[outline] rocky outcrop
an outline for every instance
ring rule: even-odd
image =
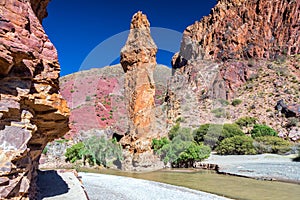
[[[211,11],[210,15],[204,18],[200,21],[188,27],[184,32],[181,48],[181,56],[187,60],[196,59],[220,59],[218,60],[261,58],[274,59],[280,55],[294,55],[300,53],[300,36],[298,33],[300,30],[300,0],[219,0],[217,4]]]
[[[208,112],[203,110],[213,110],[222,107],[218,101],[218,99],[232,100],[237,97],[237,90],[246,83],[256,77],[262,67],[266,62],[276,60],[279,64],[288,57],[292,57],[300,53],[300,35],[298,34],[300,27],[300,0],[291,1],[285,0],[252,0],[248,1],[244,0],[219,0],[217,4],[212,10],[209,16],[204,17],[202,20],[188,27],[184,32],[182,40],[180,52],[174,56],[172,63],[174,72],[174,77],[170,80],[167,101],[168,99],[168,117],[171,124],[178,118],[190,117],[192,112],[197,123],[201,121],[201,118],[210,118],[200,113]],[[192,102],[186,96],[194,98]],[[219,119],[210,119],[216,123]],[[204,104],[204,99],[210,103]],[[197,108],[196,112],[193,108]]]
[[[58,61],[56,49],[50,41],[45,33],[41,24],[42,18],[46,16],[46,7],[49,0],[33,0],[17,1],[5,0],[0,2],[0,110],[0,198],[13,199],[26,199],[30,198],[34,199],[36,190],[35,182],[38,166],[38,162],[43,149],[49,141],[65,134],[68,130],[68,118],[69,112],[66,102],[59,93],[59,88],[58,81],[60,69]]]
[[[155,103],[154,99],[155,93],[155,85],[153,75],[156,65],[156,58],[157,48],[150,34],[150,24],[146,16],[142,12],[138,12],[133,16],[130,28],[130,33],[127,41],[121,52],[121,64],[125,72],[125,101],[127,105],[130,121],[128,133],[121,139],[121,143],[127,152],[123,166],[124,169],[130,169],[132,166],[135,170],[140,167],[146,168],[152,165],[153,156],[152,154],[151,147],[152,139],[159,135],[153,131],[155,119]]]
[[[286,118],[287,117],[300,117],[300,105],[295,104],[291,105],[287,105],[285,104],[283,99],[282,99],[278,101],[276,106],[275,109],[279,111],[279,112],[284,114]]]

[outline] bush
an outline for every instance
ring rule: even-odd
[[[68,162],[74,163],[75,162],[78,160],[84,159],[83,158],[83,157],[85,153],[85,146],[83,142],[79,142],[79,143],[73,145],[72,147],[68,148],[67,149],[65,155],[67,163]]]
[[[236,106],[242,103],[242,100],[238,99],[234,99],[231,104],[234,106]]]
[[[256,154],[256,152],[255,148],[253,144],[253,140],[252,138],[245,135],[243,136],[238,136],[240,135],[228,138],[227,138],[220,142],[219,146],[216,149],[217,153],[223,155],[247,155]]]
[[[229,102],[227,100],[223,99],[218,99],[219,103],[223,106],[225,106],[229,105]]]
[[[255,125],[257,123],[257,119],[252,117],[250,117],[246,116],[248,117],[243,117],[238,119],[235,123],[239,125],[242,129],[242,127],[247,127]]]
[[[111,139],[109,140],[103,136],[99,137],[93,136],[86,141],[84,142],[88,160],[91,164],[94,164],[106,166],[109,160],[121,160],[123,159],[122,154],[122,149],[121,145],[116,142],[116,139]]]
[[[244,135],[244,134],[237,124],[227,124],[221,125],[223,124],[205,124],[203,125],[202,125],[197,129],[193,131],[194,140],[199,143],[202,142],[205,144],[210,146],[210,148],[214,149],[218,144],[221,141],[225,138],[232,137],[238,135]]]
[[[164,137],[161,139],[153,139],[152,142],[152,147],[154,150],[154,152],[156,152],[164,146],[170,143],[170,140],[168,138]]]
[[[268,153],[283,154],[289,151],[291,147],[291,145],[288,141],[284,140],[281,138],[273,136],[264,136],[262,137],[256,137],[255,139],[254,146],[256,147],[257,153]]]
[[[202,144],[198,144],[194,142],[192,142],[189,146],[184,152],[180,153],[178,158],[177,161],[179,163],[188,163],[188,166],[193,166],[194,162],[197,161],[201,161],[209,157],[211,150],[209,147]]]
[[[225,118],[229,115],[228,114],[224,108],[216,108],[218,109],[214,109],[210,112],[213,113],[216,118]]]
[[[212,124],[202,124],[204,125],[200,125],[200,127],[194,130],[193,133],[194,140],[197,142],[202,142],[204,141],[204,137],[207,133],[211,125]]]
[[[210,153],[210,149],[209,147],[202,144],[198,144],[195,142],[181,140],[180,136],[176,136],[170,143],[165,144],[162,148],[158,149],[156,153],[161,156],[165,164],[169,162],[170,163],[174,166],[181,166],[185,164],[190,167],[196,161],[200,161],[204,159],[209,157]]]
[[[91,97],[90,96],[86,96],[86,101],[91,101]]]
[[[253,128],[250,132],[251,136],[254,138],[264,136],[276,136],[278,135],[276,131],[270,127],[266,125],[259,124],[255,124]]]
[[[243,136],[244,134],[243,132],[237,124],[224,124],[223,126],[222,137],[225,138],[236,136],[238,135]]]
[[[169,139],[172,140],[174,140],[172,139],[178,136],[182,139],[180,140],[187,141],[193,141],[193,137],[192,132],[190,128],[182,127],[178,126],[180,125],[178,124],[174,126],[173,127],[170,131],[169,134]]]
[[[109,140],[104,137],[98,137],[94,136],[83,142],[80,142],[67,149],[66,154],[65,152],[66,160],[66,161],[73,163],[78,160],[83,160],[83,162],[87,161],[88,162],[92,165],[100,165],[107,166],[107,162],[108,160],[117,159],[122,160],[122,147],[118,144],[117,143],[115,139],[113,139]]]
[[[169,132],[169,138],[163,138],[159,140],[155,139],[152,140],[152,147],[155,153],[161,156],[165,164],[170,162],[174,166],[183,166],[183,165],[191,167],[194,162],[202,160],[210,156],[210,149],[208,146],[204,146],[201,142],[200,144],[194,141],[193,135],[190,128],[186,128],[182,127],[178,124],[174,125]]]

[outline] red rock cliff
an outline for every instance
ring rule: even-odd
[[[282,54],[292,55],[300,53],[300,49],[299,45],[300,41],[300,0],[219,0],[217,5],[211,10],[211,14],[200,21],[190,26],[185,30],[181,47],[181,54],[186,60],[195,59],[216,59],[225,60],[229,59],[258,58],[262,58],[273,59]]]
[[[237,89],[244,85],[251,78],[258,74],[258,69],[267,63],[276,60],[282,60],[300,53],[300,0],[219,0],[217,4],[211,11],[210,15],[205,17],[200,21],[186,28],[183,35],[180,52],[174,56],[173,61],[174,77],[170,80],[168,88],[168,115],[171,124],[179,117],[187,118],[189,125],[198,125],[209,118],[203,110],[214,109],[214,103],[203,103],[208,99],[212,102],[218,99],[223,99],[232,100],[235,96]]]
[[[47,15],[46,8],[49,0],[26,0],[22,1],[2,0],[0,3],[0,117],[0,198],[13,199],[25,199],[30,198],[34,199],[36,190],[35,181],[38,165],[39,158],[43,149],[49,141],[65,134],[68,130],[68,123],[69,109],[59,93],[59,86],[58,81],[60,69],[58,61],[56,49],[50,41],[45,33],[41,24],[41,20]]]

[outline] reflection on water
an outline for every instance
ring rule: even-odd
[[[81,169],[80,171],[116,175],[130,177],[149,180],[176,185],[220,195],[235,199],[264,200],[298,200],[300,197],[300,185],[288,183],[267,181],[263,181],[226,175],[221,175],[212,171],[204,170],[164,170],[152,172],[140,173],[134,173],[119,171],[102,169],[102,170]]]

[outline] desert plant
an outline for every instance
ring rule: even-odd
[[[199,161],[201,161],[209,157],[211,150],[209,147],[202,144],[198,144],[194,142],[192,142],[188,147],[186,150],[179,154],[179,156],[177,160],[177,163],[182,163],[187,164],[187,167],[189,167],[193,166],[194,162]]]
[[[282,154],[288,152],[291,148],[291,143],[281,138],[273,136],[263,136],[261,137],[256,137],[254,143],[254,145],[258,153],[269,153]]]
[[[248,116],[240,118],[235,122],[235,123],[239,125],[242,129],[242,127],[247,127],[255,125],[257,123],[257,119],[253,117],[249,117]]]
[[[247,155],[256,154],[256,152],[255,148],[253,144],[253,140],[252,138],[245,135],[243,136],[238,136],[240,135],[228,138],[227,138],[220,142],[219,146],[216,149],[217,153],[223,155]]]
[[[107,161],[112,159],[117,160],[122,160],[122,147],[118,144],[117,143],[115,139],[112,139],[108,140],[107,138],[103,137],[98,137],[94,136],[83,142],[80,142],[67,149],[66,154],[65,152],[66,160],[72,163],[73,163],[78,160],[82,160],[85,164],[86,161],[90,163],[92,165],[100,165],[107,166]]]
[[[251,136],[254,138],[264,136],[276,136],[278,135],[276,131],[270,127],[266,125],[260,124],[255,124],[253,128],[250,132]]]
[[[168,138],[164,137],[160,139],[153,139],[152,142],[152,147],[154,150],[154,152],[156,152],[164,146],[170,143],[170,140]]]
[[[196,142],[186,141],[182,140],[180,136],[176,136],[178,137],[173,138],[173,140],[166,144],[156,151],[157,154],[160,155],[163,160],[165,164],[170,163],[174,166],[182,166],[186,164],[188,166],[192,166],[192,164],[196,161],[200,161],[204,159],[209,157],[210,153],[210,149],[209,147],[202,144],[194,143]]]
[[[223,140],[225,138],[232,137],[238,135],[245,135],[237,124],[223,124],[225,125],[219,124],[205,124],[203,125],[202,125],[197,129],[193,131],[194,140],[199,143],[202,142],[206,145],[210,146],[211,149],[215,149],[219,142]]]
[[[193,139],[193,137],[192,132],[190,128],[182,127],[181,128],[179,124],[175,124],[177,125],[173,126],[169,133],[169,139],[172,140],[174,140],[172,139],[178,136],[184,141],[192,141]]]
[[[85,102],[86,101],[91,101],[91,97],[90,96],[86,96]]]
[[[204,125],[200,125],[200,127],[194,130],[193,133],[194,140],[197,142],[202,142],[204,141],[204,137],[207,133],[211,124],[202,124]]]
[[[67,163],[68,161],[72,163],[76,162],[78,160],[84,159],[83,158],[85,154],[85,146],[83,142],[79,142],[79,143],[73,145],[72,147],[68,148],[67,149],[65,155]]]
[[[122,154],[122,148],[116,141],[116,139],[111,139],[109,140],[103,136],[99,137],[93,136],[84,142],[85,148],[90,160],[92,161],[92,164],[96,164],[100,165],[107,166],[107,161],[112,159],[117,160],[121,160],[123,159]]]
[[[228,114],[224,108],[217,108],[212,110],[211,109],[211,113],[213,113],[216,118],[224,118],[228,116]]]
[[[238,99],[234,99],[231,104],[234,106],[236,106],[242,103],[242,100]]]
[[[225,106],[229,105],[229,102],[227,100],[223,99],[218,99],[219,103],[223,106]]]

